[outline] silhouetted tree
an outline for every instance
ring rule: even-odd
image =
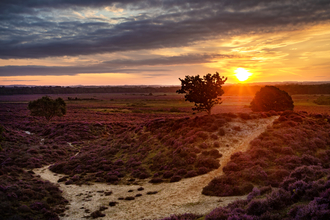
[[[47,96],[45,96],[40,99],[34,101],[30,101],[28,105],[28,109],[31,111],[31,115],[34,116],[43,116],[45,117],[47,121],[49,121],[55,116],[62,116],[66,114],[66,104],[62,98],[58,98],[54,100]]]
[[[289,110],[293,110],[294,107],[292,98],[291,97],[288,93],[274,86],[265,86],[258,91],[255,96],[251,103],[251,107],[252,111],[268,111],[272,110],[279,111]]]
[[[195,106],[192,110],[202,111],[206,111],[210,116],[212,107],[217,104],[221,104],[221,98],[217,97],[224,94],[224,91],[222,90],[222,86],[227,79],[223,76],[221,77],[217,71],[216,74],[211,75],[210,73],[206,75],[202,78],[198,75],[194,76],[185,76],[185,79],[179,79],[181,82],[181,88],[175,92],[180,93],[185,93],[185,100],[190,102],[194,102]]]

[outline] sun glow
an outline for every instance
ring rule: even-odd
[[[238,68],[233,72],[237,73],[235,75],[239,81],[244,81],[248,79],[252,74],[253,73],[251,73],[247,70],[243,68]]]

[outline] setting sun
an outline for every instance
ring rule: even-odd
[[[239,81],[244,81],[248,79],[252,74],[253,73],[251,73],[247,70],[243,68],[238,68],[233,72],[237,73],[235,75]]]

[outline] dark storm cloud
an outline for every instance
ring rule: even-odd
[[[26,66],[6,66],[0,67],[0,76],[39,76],[52,75],[56,76],[71,75],[94,73],[136,73],[148,71],[154,72],[163,71],[170,71],[167,69],[156,69],[158,68],[150,69],[145,69],[141,68],[137,69],[123,69],[118,68],[118,69],[114,68],[98,66],[84,66],[86,67],[78,66],[63,67],[55,66],[35,66],[30,65]]]
[[[330,18],[330,0],[275,1],[269,0],[189,0],[163,0],[146,1],[138,0],[111,1],[101,0],[88,1],[84,0],[27,0],[23,1],[17,0],[1,0],[0,5],[0,58],[4,59],[15,58],[38,58],[58,56],[71,56],[128,51],[186,46],[202,41],[221,37],[245,34],[252,34],[294,30],[303,28],[307,25],[329,22]],[[105,20],[99,19],[56,21],[56,14],[52,17],[51,13],[54,9],[79,10],[86,8],[101,8],[112,5],[131,10],[144,10],[138,15],[118,18],[118,24],[110,24]]]
[[[32,76],[45,75],[75,75],[79,73],[125,73],[146,72],[150,72],[169,71],[169,69],[163,69],[162,65],[163,66],[195,64],[198,64],[214,62],[213,59],[231,58],[238,57],[238,56],[220,54],[187,54],[187,55],[167,57],[160,57],[152,59],[136,60],[123,59],[107,61],[99,64],[86,66],[34,66],[30,65],[24,66],[6,66],[0,67],[0,76],[21,76],[28,75]],[[158,68],[144,68],[147,66],[162,66]]]
[[[188,54],[186,55],[177,56],[165,57],[161,57],[152,59],[136,60],[123,59],[107,61],[103,62],[103,64],[119,66],[141,66],[146,65],[150,66],[159,65],[177,65],[194,64],[198,64],[214,62],[213,59],[234,58],[240,58],[240,56],[229,55],[221,54]]]

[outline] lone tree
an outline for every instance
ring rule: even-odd
[[[66,104],[62,98],[58,98],[54,100],[47,96],[45,96],[41,98],[34,101],[30,101],[28,105],[28,109],[31,111],[31,115],[34,116],[43,116],[45,117],[47,121],[49,121],[55,116],[62,116],[66,114]]]
[[[293,110],[294,107],[292,98],[291,97],[288,93],[274,86],[265,86],[258,91],[255,96],[251,103],[251,108],[253,112],[266,111],[274,110],[276,111]]]
[[[221,77],[217,71],[214,75],[210,74],[205,75],[202,79],[199,75],[195,76],[185,76],[185,79],[179,79],[181,82],[181,89],[175,91],[180,94],[185,93],[185,101],[194,102],[196,106],[192,109],[199,111],[197,112],[206,111],[210,116],[212,107],[217,104],[221,104],[221,98],[217,98],[225,93],[224,92],[221,87],[225,83],[227,79],[223,76]]]

